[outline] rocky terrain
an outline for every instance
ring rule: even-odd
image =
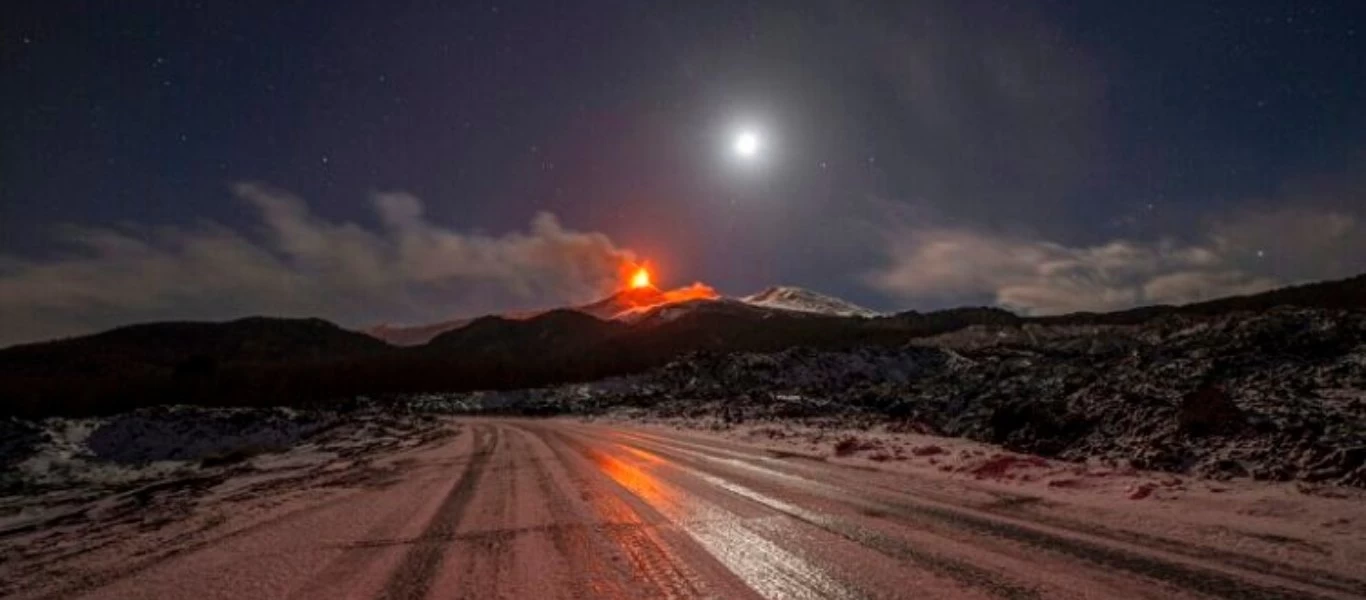
[[[0,420],[0,597],[72,597],[76,592],[112,581],[217,540],[225,540],[305,507],[359,490],[381,489],[400,476],[393,457],[409,450],[433,446],[457,432],[446,420],[419,414],[394,414],[392,407],[331,411],[308,411],[281,408],[233,409],[172,406],[139,410],[110,417]],[[144,593],[141,597],[163,597],[157,593]]]
[[[356,407],[347,411],[300,410],[288,408],[207,408],[188,406],[161,406],[105,417],[84,418],[8,419],[0,422],[0,465],[0,497],[7,495],[38,497],[51,493],[69,497],[75,490],[84,493],[118,492],[166,478],[201,477],[212,471],[250,469],[254,462],[287,453],[311,452],[315,458],[332,458],[359,449],[376,450],[437,427],[437,418],[422,414],[391,414],[390,407]],[[15,516],[15,512],[0,510],[0,524]],[[0,506],[19,512],[18,505],[0,500]]]
[[[554,414],[608,414],[693,419],[716,426],[779,420],[837,424],[842,427],[890,423],[906,429],[997,444],[1011,450],[1074,461],[1105,460],[1140,468],[1223,478],[1234,477],[1332,483],[1366,488],[1366,313],[1285,307],[1262,312],[1233,312],[1215,316],[1169,315],[1138,325],[1064,325],[978,326],[892,348],[876,347],[823,351],[795,348],[773,353],[693,354],[648,373],[593,383],[524,391],[425,395],[410,401],[430,409]]]

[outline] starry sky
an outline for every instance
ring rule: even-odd
[[[661,285],[702,281],[735,296],[776,284],[800,285],[887,311],[986,303],[1036,315],[1190,301],[1366,272],[1366,5],[1358,1],[1012,2],[949,0],[870,2],[328,2],[74,2],[53,0],[3,8],[0,32],[0,345],[71,335],[144,320],[229,318],[252,314],[323,316],[346,326],[427,322],[493,311],[561,305],[600,297],[619,283],[623,262],[647,260]],[[738,157],[731,146],[740,131],[755,131],[763,143],[752,159]]]

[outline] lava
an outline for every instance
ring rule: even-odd
[[[604,319],[612,319],[638,315],[660,306],[696,300],[716,300],[721,297],[714,288],[700,282],[674,289],[662,290],[655,286],[650,268],[642,263],[624,263],[621,268],[622,284],[617,293],[596,303],[579,307],[579,310]]]
[[[648,270],[642,266],[637,269],[631,278],[629,287],[632,289],[636,289],[652,287],[650,275]]]
[[[643,314],[658,307],[696,300],[716,300],[721,298],[714,288],[699,282],[692,285],[669,290],[660,290],[652,285],[628,288],[599,304],[602,308],[601,312],[610,318],[619,319]]]

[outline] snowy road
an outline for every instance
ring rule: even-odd
[[[1345,598],[1366,596],[1366,581],[1294,561],[1280,561],[1233,547],[1208,547],[1058,513],[1041,516],[1023,502],[961,498],[901,474],[836,465],[811,457],[776,454],[711,438],[647,429],[553,421],[470,419],[459,423],[460,434],[393,460],[396,475],[376,485],[332,495],[146,565],[58,596],[98,598],[537,598],[1149,598],[1198,597],[1261,598]]]

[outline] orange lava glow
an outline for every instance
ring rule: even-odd
[[[651,279],[648,270],[644,267],[639,267],[631,277],[630,288],[635,289],[646,288],[651,286]]]
[[[591,307],[590,314],[594,314],[600,318],[615,318],[641,314],[660,306],[695,300],[715,300],[721,298],[714,288],[701,283],[669,290],[662,290],[655,286],[654,273],[648,263],[624,262],[620,266],[621,288],[612,297]]]
[[[661,292],[662,301],[657,304],[666,304],[689,301],[690,300],[714,300],[720,297],[714,288],[700,282],[696,282],[691,285]]]
[[[714,300],[720,297],[714,289],[702,283],[695,283],[691,285],[671,290],[661,290],[652,286],[640,287],[633,287],[613,297],[613,319],[647,312],[657,307],[695,300]]]

